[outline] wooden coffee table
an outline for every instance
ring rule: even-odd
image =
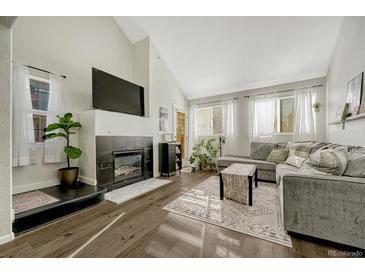
[[[243,164],[235,163],[226,168],[219,173],[220,177],[220,198],[222,201],[225,197],[235,201],[247,204],[247,195],[248,197],[248,205],[252,207],[253,193],[252,188],[253,180],[255,180],[255,187],[259,186],[258,185],[257,180],[257,169],[256,165],[248,164]],[[224,194],[226,189],[226,195]]]

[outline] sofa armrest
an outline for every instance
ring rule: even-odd
[[[359,178],[343,176],[337,176],[306,174],[288,174],[283,176],[282,193],[283,197],[284,225],[287,230],[294,232],[361,248],[365,248],[365,178]]]

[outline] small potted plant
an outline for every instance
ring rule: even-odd
[[[320,102],[315,102],[313,105],[313,107],[316,113],[320,112],[320,109],[322,105],[321,106]]]
[[[73,121],[72,117],[73,117],[72,113],[67,113],[62,117],[57,115],[58,120],[59,119],[58,123],[49,124],[44,130],[46,133],[43,137],[44,141],[45,140],[61,137],[66,139],[66,145],[64,149],[67,159],[67,167],[59,169],[59,175],[61,183],[71,186],[75,184],[78,178],[79,168],[70,166],[70,159],[76,159],[81,156],[82,152],[79,148],[71,146],[70,143],[70,135],[76,133],[71,131],[71,129],[76,128],[81,128],[81,123]]]

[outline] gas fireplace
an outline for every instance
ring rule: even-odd
[[[104,186],[106,187],[108,191],[117,188],[151,178],[153,177],[153,141],[152,137],[115,136],[96,136],[96,169],[97,185]]]
[[[114,181],[119,182],[140,177],[143,177],[143,170],[144,154],[144,150],[135,150],[133,151],[129,151],[113,152],[114,158]]]

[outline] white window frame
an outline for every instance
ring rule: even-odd
[[[34,80],[47,83],[50,85],[50,80],[46,78],[35,75],[30,73],[29,76],[29,81],[32,80]],[[33,109],[33,105],[32,104],[32,109],[30,113],[32,116],[32,120],[33,118],[33,114],[46,116],[47,118],[48,112],[48,111],[41,110],[35,109]],[[37,142],[35,141],[30,144],[37,146],[44,146],[44,142]],[[29,91],[31,94],[30,86],[30,82],[29,85]],[[50,93],[50,90],[49,91]],[[47,107],[48,109],[48,106]]]
[[[195,118],[196,122],[195,125],[196,129],[195,129],[197,133],[197,136],[202,137],[217,137],[222,135],[223,133],[223,132],[219,134],[214,134],[213,125],[213,108],[220,107],[223,109],[223,105],[210,105],[212,106],[201,107],[197,108]],[[206,109],[210,109],[211,111],[211,118],[212,116],[211,122],[210,120],[212,130],[212,134],[199,134],[199,131],[197,127],[198,124],[197,119],[197,113],[199,110],[203,110]],[[222,123],[224,123],[224,117],[222,117]],[[224,111],[223,110],[222,112],[222,116],[224,115]],[[223,131],[224,126],[224,124],[222,129]]]
[[[276,128],[274,134],[275,135],[277,136],[282,135],[293,135],[294,133],[294,131],[290,132],[281,132],[281,127],[280,129],[281,121],[281,114],[280,116],[281,108],[281,103],[280,105],[281,100],[289,99],[293,99],[294,105],[295,103],[295,96],[293,95],[289,95],[287,96],[279,97],[275,99],[276,109]],[[293,118],[294,120],[294,117]]]

